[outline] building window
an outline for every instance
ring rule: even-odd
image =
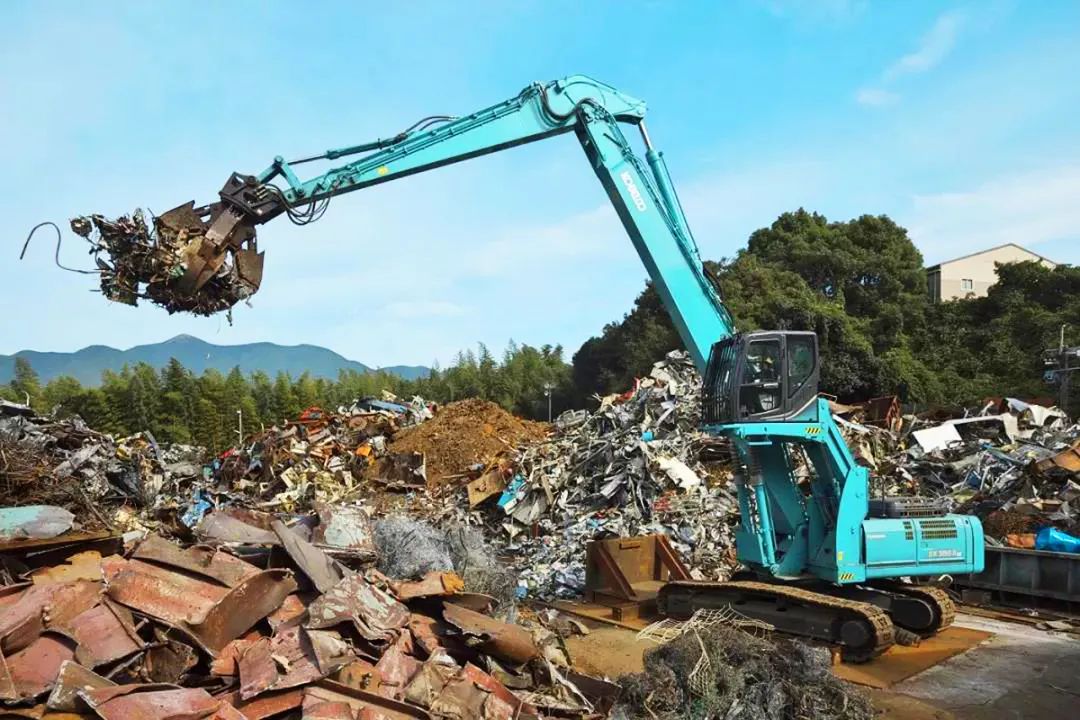
[[[967,291],[973,290],[973,279],[961,279],[961,289]]]

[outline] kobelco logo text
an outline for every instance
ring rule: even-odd
[[[643,212],[647,210],[646,203],[634,181],[633,177],[629,171],[624,171],[620,177],[630,194],[632,200],[637,209]]]

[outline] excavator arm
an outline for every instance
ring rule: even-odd
[[[191,260],[180,283],[182,290],[195,293],[216,271],[224,252],[254,240],[254,227],[284,214],[300,225],[321,217],[332,197],[497,151],[571,132],[576,136],[633,243],[696,365],[704,373],[713,344],[734,334],[733,323],[705,270],[660,152],[653,148],[644,124],[645,103],[604,84],[580,75],[549,83],[530,85],[511,99],[458,119],[441,116],[425,119],[412,128],[389,138],[333,150],[289,163],[280,157],[258,175],[232,174],[220,192],[220,201],[211,209],[212,219],[201,247]],[[296,166],[313,161],[357,157],[310,179],[300,179]],[[634,153],[619,124],[637,124],[646,147],[645,163]]]

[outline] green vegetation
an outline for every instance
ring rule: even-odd
[[[972,403],[993,395],[1045,396],[1054,393],[1042,381],[1042,349],[1056,346],[1061,325],[1070,325],[1074,334],[1080,333],[1080,269],[1072,267],[1045,268],[1033,262],[1004,266],[988,297],[930,304],[922,258],[904,229],[885,216],[863,216],[848,222],[830,222],[821,215],[800,210],[780,216],[771,226],[752,233],[747,248],[730,261],[708,264],[740,329],[814,330],[818,333],[823,355],[822,390],[851,401],[895,392],[923,405]],[[586,342],[572,359],[577,401],[592,393],[621,391],[680,341],[654,290],[646,286],[629,314]]]
[[[294,379],[282,371],[272,378],[261,370],[246,376],[236,367],[226,375],[212,368],[197,376],[174,358],[159,372],[146,363],[125,366],[118,372],[104,371],[100,387],[85,387],[70,376],[59,377],[42,386],[29,362],[17,357],[13,382],[0,387],[0,396],[19,403],[28,400],[37,411],[54,411],[61,416],[79,415],[93,428],[123,436],[148,429],[161,441],[195,443],[219,452],[235,442],[240,410],[246,433],[291,418],[312,405],[331,409],[388,390],[406,399],[418,394],[430,401],[442,402],[476,396],[496,402],[521,415],[546,419],[545,383],[555,387],[551,403],[556,414],[567,407],[570,367],[562,358],[562,348],[547,346],[538,348],[510,343],[500,362],[482,344],[477,351],[462,352],[448,370],[433,370],[427,377],[410,380],[385,372],[342,371],[334,382],[305,373]]]
[[[1061,324],[1080,334],[1080,269],[1065,266],[1051,270],[1031,262],[1004,266],[988,297],[933,304],[928,301],[923,260],[903,229],[885,216],[865,216],[846,222],[830,222],[821,215],[798,210],[751,234],[747,248],[730,261],[708,263],[740,328],[815,330],[823,353],[822,390],[851,401],[895,392],[922,405],[972,403],[993,395],[1045,396],[1051,392],[1042,381],[1042,349],[1056,346]],[[499,360],[483,346],[459,354],[451,367],[410,381],[386,372],[341,371],[335,381],[302,375],[205,371],[198,377],[174,358],[160,372],[144,362],[103,373],[101,387],[87,388],[70,376],[57,377],[43,386],[25,357],[16,358],[12,382],[0,388],[0,395],[22,403],[28,396],[36,409],[79,415],[93,427],[123,435],[149,428],[162,441],[193,442],[219,451],[234,442],[239,409],[247,429],[274,424],[312,405],[334,408],[387,390],[406,398],[417,395],[440,403],[473,396],[491,400],[522,416],[543,419],[547,414],[546,388],[552,387],[552,411],[588,406],[590,395],[624,391],[657,360],[681,344],[655,290],[647,286],[626,316],[583,344],[568,366],[561,347],[510,344]]]

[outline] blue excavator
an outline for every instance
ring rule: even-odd
[[[818,341],[814,332],[780,331],[737,332],[716,282],[702,262],[662,154],[654,148],[645,124],[646,103],[583,75],[552,82],[531,84],[513,98],[463,117],[432,116],[395,135],[287,162],[280,156],[258,175],[232,173],[213,204],[196,208],[192,202],[169,212],[197,238],[175,280],[176,290],[195,294],[217,273],[237,268],[258,288],[263,256],[257,251],[255,227],[283,215],[299,225],[319,219],[333,197],[493,152],[573,132],[606,192],[704,381],[702,421],[705,432],[730,439],[737,452],[740,519],[736,533],[737,557],[748,571],[728,582],[673,581],[660,588],[657,599],[662,614],[685,618],[698,609],[729,606],[782,630],[841,646],[845,657],[856,662],[877,656],[895,642],[897,628],[928,637],[951,623],[956,611],[947,593],[919,579],[980,572],[984,565],[983,530],[977,518],[944,513],[936,504],[916,498],[871,498],[868,470],[856,462],[818,389],[820,366]],[[341,161],[323,173],[302,181],[297,166],[316,161]],[[623,134],[623,126],[636,126],[644,146],[643,161]]]

